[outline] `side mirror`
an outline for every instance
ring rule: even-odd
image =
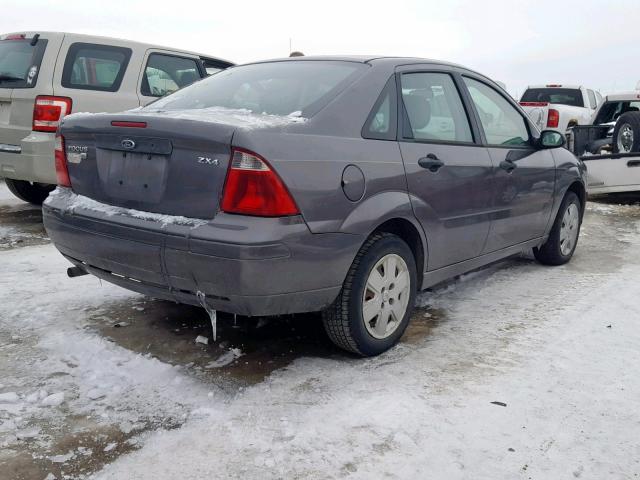
[[[566,142],[566,139],[564,135],[556,131],[552,130],[543,130],[538,141],[538,146],[542,149],[546,149],[559,148],[564,146]]]

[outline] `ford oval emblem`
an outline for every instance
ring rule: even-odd
[[[136,144],[133,140],[129,139],[123,139],[121,142],[121,146],[125,149],[126,149],[130,150],[135,148]]]

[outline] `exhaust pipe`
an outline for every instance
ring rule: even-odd
[[[72,267],[67,268],[67,274],[69,278],[73,278],[89,274],[86,270],[80,267],[76,266]]]

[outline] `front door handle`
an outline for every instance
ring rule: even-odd
[[[640,167],[640,161],[638,160],[631,160],[627,162],[627,166],[630,167]]]
[[[500,168],[501,168],[509,173],[511,173],[513,170],[517,168],[517,164],[515,163],[511,160],[505,160],[501,162],[500,163]]]
[[[434,173],[438,171],[445,164],[434,154],[430,153],[425,157],[418,159],[418,163],[421,167],[429,170]]]

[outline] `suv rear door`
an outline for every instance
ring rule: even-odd
[[[139,69],[144,53],[143,49],[135,44],[117,40],[111,40],[107,43],[100,41],[66,35],[58,60],[54,77],[54,95],[73,98],[72,112],[117,112],[134,108],[140,105],[136,91]]]
[[[137,90],[139,97],[140,104],[145,105],[157,99],[173,92],[207,76],[204,65],[198,56],[155,49],[149,49],[145,54]]]
[[[481,255],[489,231],[493,186],[493,165],[486,149],[481,145],[476,126],[471,122],[460,95],[459,87],[451,71],[439,67],[419,69],[416,65],[399,68],[400,101],[399,143],[403,159],[414,212],[427,234],[429,245],[429,259],[427,269],[434,270]]]
[[[0,78],[0,152],[18,153],[14,147],[20,147],[22,139],[31,134],[35,98],[39,95],[49,95],[53,94],[52,81],[55,59],[62,43],[63,35],[49,33],[36,36],[35,31],[21,34],[8,35],[0,39],[0,74],[4,76]]]

